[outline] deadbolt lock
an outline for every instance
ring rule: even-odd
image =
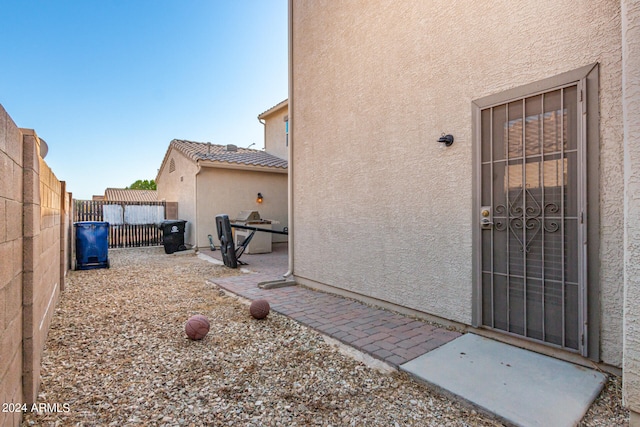
[[[481,217],[480,222],[480,224],[482,229],[491,229],[493,225],[491,209],[491,207],[486,206],[482,206],[480,212]]]

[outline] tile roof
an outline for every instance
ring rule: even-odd
[[[287,169],[288,165],[287,161],[260,150],[251,149],[240,147],[233,149],[234,145],[222,145],[209,143],[205,143],[174,139],[170,144],[170,146],[186,155],[189,158],[195,161],[202,160],[252,166]]]
[[[137,202],[158,202],[157,191],[153,190],[138,190],[114,188],[108,188],[105,190],[104,201],[114,201]]]

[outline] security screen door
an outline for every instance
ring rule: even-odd
[[[584,354],[586,299],[585,281],[586,273],[586,219],[584,215],[586,203],[586,162],[582,121],[581,83],[577,82],[553,90],[485,108],[480,111],[481,141],[480,159],[481,185],[479,205],[481,257],[481,320],[483,326]]]

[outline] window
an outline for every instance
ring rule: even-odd
[[[289,136],[289,124],[288,115],[284,117],[285,125],[285,145],[288,146]]]

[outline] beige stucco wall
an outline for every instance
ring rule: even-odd
[[[286,138],[286,130],[284,118],[288,116],[288,104],[286,104],[279,109],[273,112],[264,118],[265,128],[265,151],[268,153],[283,159],[288,160],[288,146]]]
[[[623,21],[622,32],[624,40],[623,59],[623,87],[625,159],[625,260],[625,327],[623,375],[623,387],[625,404],[633,411],[640,412],[640,244],[640,2],[627,0],[623,0]],[[636,424],[640,426],[640,415],[631,418]]]
[[[294,272],[297,277],[322,283],[470,325],[472,318],[472,140],[471,101],[593,63],[600,62],[601,156],[601,277],[602,291],[601,356],[605,362],[620,366],[622,358],[623,198],[620,20],[618,1],[548,0],[537,2],[500,1],[464,4],[442,0],[348,2],[306,2],[292,1],[292,91],[289,98],[293,130],[291,171],[293,182],[293,246]],[[445,150],[436,141],[443,131],[455,135],[455,144]]]
[[[178,202],[178,219],[187,221],[184,238],[187,245],[195,245],[196,228],[197,224],[196,219],[196,175],[198,168],[194,161],[188,158],[180,152],[170,147],[170,150],[166,157],[166,163],[162,167],[156,179],[158,195],[158,200],[164,200],[168,202]],[[170,162],[172,158],[175,163],[175,170],[170,173]]]
[[[242,210],[257,210],[262,218],[279,222],[272,224],[272,229],[280,230],[288,226],[287,205],[287,173],[278,173],[216,168],[203,168],[198,177],[197,189],[198,205],[197,215],[200,228],[198,232],[197,241],[198,247],[209,247],[208,234],[214,235],[214,243],[218,245],[215,217],[219,214],[227,214],[232,221]],[[271,234],[273,243],[287,241],[286,235]],[[262,193],[264,199],[262,204],[256,202],[258,192]]]

